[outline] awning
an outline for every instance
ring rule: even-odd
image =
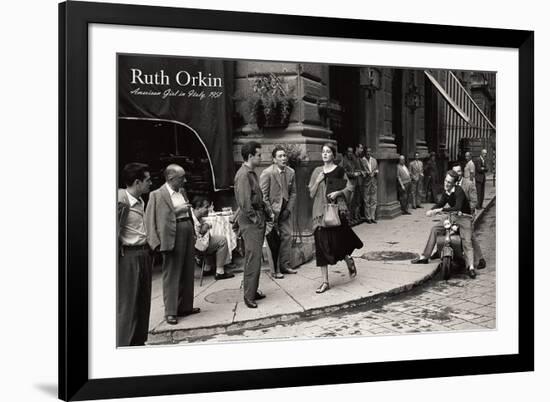
[[[186,127],[192,135],[196,135],[205,150],[211,166],[214,190],[226,189],[233,185],[234,167],[233,163],[231,111],[232,104],[233,64],[223,60],[161,56],[136,55],[118,55],[118,118],[123,119],[137,119],[169,122]]]
[[[449,155],[449,160],[458,160],[460,151],[460,140],[464,138],[469,138],[488,139],[494,136],[496,130],[494,125],[487,117],[468,92],[462,85],[457,77],[450,71],[445,72],[446,76],[444,86],[440,84],[436,78],[428,71],[424,71],[425,74],[444,99],[445,103],[444,114],[445,112],[445,123],[446,145]]]
[[[425,74],[450,106],[453,108],[466,123],[470,123],[470,120],[466,113],[465,113],[445,90],[438,82],[429,72],[425,70],[424,72]]]

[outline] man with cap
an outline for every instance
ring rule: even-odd
[[[274,216],[272,232],[278,234],[279,246],[274,248],[278,250],[278,255],[273,257],[274,260],[279,262],[274,264],[272,276],[281,280],[285,274],[295,274],[298,272],[291,267],[290,262],[290,256],[292,236],[292,216],[296,199],[296,191],[295,172],[287,163],[288,160],[285,149],[280,145],[276,145],[272,152],[273,164],[262,171],[260,178],[260,185],[263,195],[264,202],[272,211]]]

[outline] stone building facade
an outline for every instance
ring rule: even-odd
[[[276,144],[292,144],[301,150],[304,158],[297,169],[298,200],[295,227],[300,233],[302,254],[307,257],[311,250],[311,201],[306,189],[312,170],[321,164],[321,151],[323,143],[330,142],[337,144],[339,154],[347,147],[361,143],[371,148],[379,164],[378,193],[378,218],[393,218],[400,214],[396,183],[396,166],[400,153],[410,158],[418,151],[422,159],[427,159],[431,150],[437,152],[440,160],[445,161],[442,99],[427,80],[422,70],[370,67],[338,66],[303,63],[285,63],[237,61],[235,66],[234,123],[234,158],[236,165],[241,164],[240,147],[245,141],[255,140],[262,144],[262,169],[271,164],[271,151]],[[259,129],[250,119],[250,99],[252,83],[256,77],[272,73],[280,78],[288,92],[293,94],[294,106],[287,126]],[[443,161],[441,171],[446,168]]]

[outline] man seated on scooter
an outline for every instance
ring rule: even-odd
[[[459,176],[455,171],[451,170],[447,172],[444,182],[444,191],[439,202],[426,212],[426,216],[431,217],[436,214],[443,212],[458,212],[460,215],[465,214],[468,216],[457,216],[457,223],[460,229],[459,231],[465,256],[466,265],[468,268],[468,274],[472,279],[476,277],[473,255],[473,248],[471,239],[472,235],[472,227],[471,210],[468,199],[463,190],[460,186],[456,186]],[[425,249],[422,254],[410,262],[414,264],[427,264],[436,244],[437,237],[445,234],[445,228],[441,222],[432,227]],[[444,206],[448,204],[448,207]]]

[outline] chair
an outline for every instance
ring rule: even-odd
[[[196,249],[195,250],[195,258],[197,265],[201,266],[200,281],[199,286],[201,286],[202,288],[204,273],[206,265],[206,255],[202,252]]]

